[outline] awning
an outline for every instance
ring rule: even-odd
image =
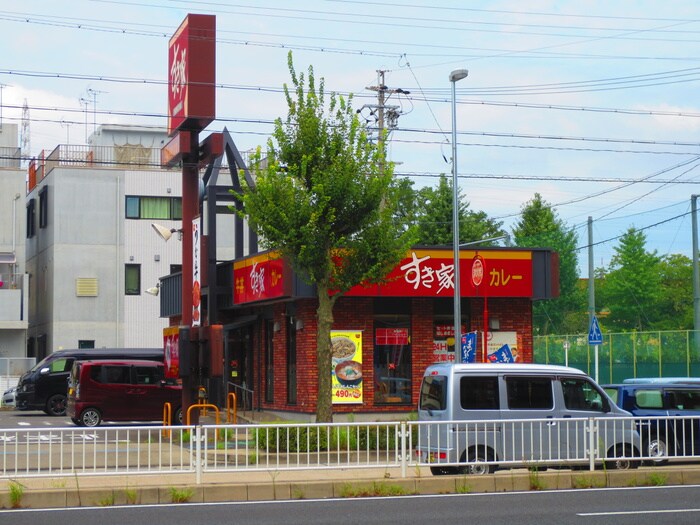
[[[0,264],[14,264],[16,261],[16,257],[14,252],[0,252]]]

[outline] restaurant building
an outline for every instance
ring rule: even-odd
[[[389,275],[385,284],[368,287],[356,286],[336,302],[332,335],[333,365],[331,371],[334,414],[353,414],[357,418],[379,418],[415,410],[422,373],[431,362],[455,360],[454,339],[453,250],[449,247],[416,247],[410,251]],[[229,288],[230,297],[218,301],[218,319],[223,328],[223,377],[210,377],[207,384],[211,401],[224,406],[227,392],[235,392],[240,408],[284,413],[286,417],[313,420],[317,400],[316,317],[317,302],[314,289],[294,274],[288,263],[271,252],[262,252],[217,265],[218,289]],[[465,334],[477,337],[469,360],[532,362],[532,303],[537,300],[558,296],[558,255],[549,249],[480,248],[476,250],[462,249],[460,254],[462,327]],[[165,335],[169,346],[177,345],[177,317],[173,317]]]

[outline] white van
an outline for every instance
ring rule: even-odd
[[[580,370],[561,366],[526,364],[456,364],[443,363],[430,365],[425,371],[420,390],[418,411],[419,429],[416,453],[421,462],[429,463],[433,474],[471,473],[480,474],[492,472],[499,466],[527,466],[540,468],[591,463],[591,448],[595,449],[594,461],[598,458],[618,458],[605,465],[612,468],[630,468],[638,466],[639,450],[640,439],[633,420],[625,420],[631,415],[615,405],[601,387]],[[591,428],[591,418],[597,418],[597,424]]]

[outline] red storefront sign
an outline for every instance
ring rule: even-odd
[[[267,253],[251,257],[234,263],[234,303],[239,304],[279,298],[291,295],[291,271],[285,261],[275,253]]]
[[[169,41],[168,82],[168,133],[171,137],[178,129],[193,129],[198,131],[205,128],[215,117],[215,58],[216,36],[216,17],[212,15],[189,14]]]
[[[347,292],[347,296],[424,297],[454,297],[454,275],[453,252],[449,250],[414,250],[389,274],[387,283],[373,286],[356,286]],[[463,297],[487,296],[492,297],[531,297],[533,292],[532,278],[533,270],[532,252],[525,250],[502,250],[490,252],[480,250],[478,255],[483,262],[483,275],[479,287],[475,286],[471,279],[462,279],[460,292]],[[472,265],[477,252],[464,250],[460,255],[460,276],[472,275]]]

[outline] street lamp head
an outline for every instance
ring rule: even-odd
[[[459,69],[452,71],[449,76],[450,83],[451,82],[456,82],[461,80],[467,77],[468,75],[468,70],[466,69]]]

